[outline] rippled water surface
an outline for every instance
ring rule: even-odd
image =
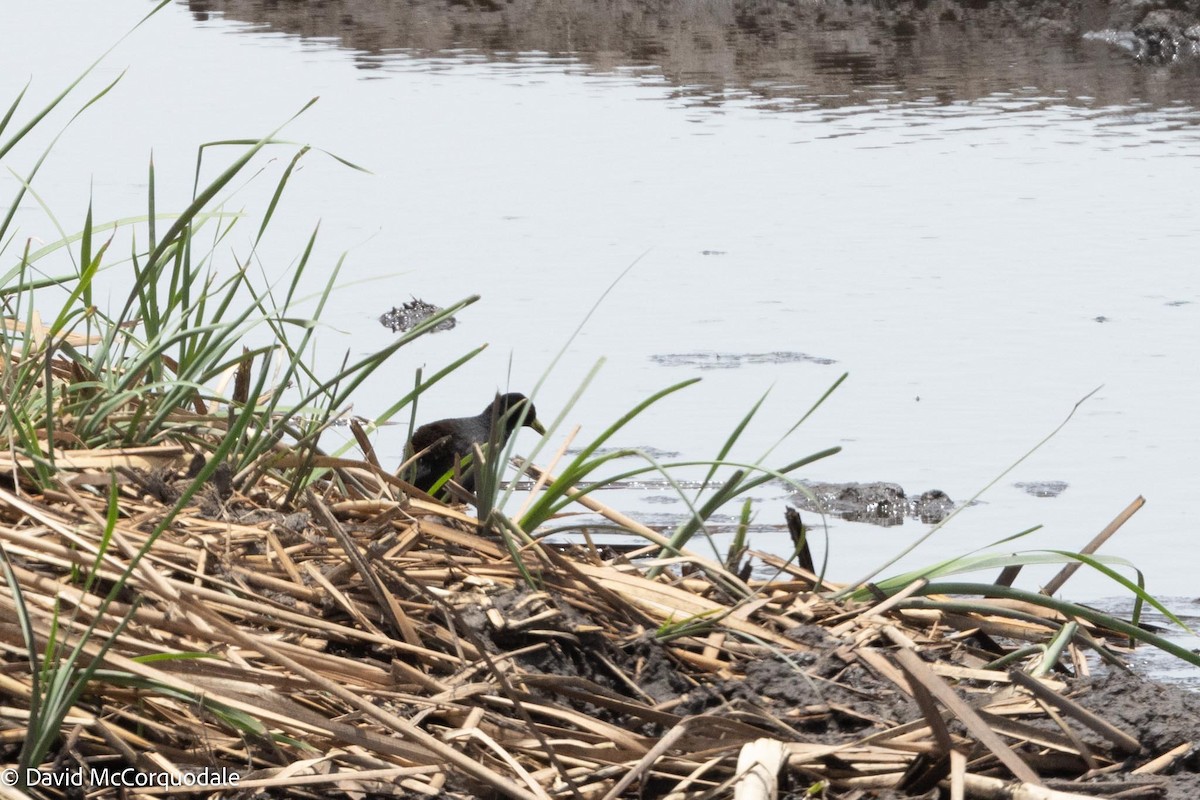
[[[712,14],[691,19],[635,13],[621,26],[569,6],[575,16],[543,27],[510,15],[425,4],[196,2],[169,7],[124,42],[97,73],[92,93],[128,68],[119,85],[69,129],[39,178],[40,194],[70,230],[79,226],[91,187],[100,217],[142,214],[152,148],[162,209],[186,202],[197,145],[205,141],[260,137],[318,95],[322,99],[280,135],[336,153],[370,171],[359,173],[315,152],[304,158],[260,258],[266,273],[285,276],[319,219],[318,259],[326,275],[345,250],[340,292],[320,336],[325,367],[392,341],[377,316],[415,297],[443,306],[478,292],[454,329],[418,341],[360,393],[353,412],[370,418],[412,383],[415,367],[433,371],[483,342],[491,347],[424,397],[420,417],[475,414],[498,388],[529,391],[580,323],[588,321],[538,394],[540,416],[553,420],[598,358],[607,362],[565,422],[584,426],[576,448],[654,390],[697,375],[704,379],[640,417],[611,442],[689,460],[712,457],[753,402],[771,392],[732,457],[751,461],[773,446],[773,466],[837,444],[845,451],[797,473],[808,480],[898,482],[911,495],[938,488],[960,503],[980,491],[1064,420],[1077,401],[1099,386],[1066,427],[903,563],[913,566],[965,552],[1039,524],[1045,527],[1010,548],[1079,548],[1140,494],[1149,500],[1103,551],[1136,561],[1160,595],[1194,595],[1195,454],[1200,441],[1200,216],[1195,199],[1200,176],[1200,69],[1194,63],[1142,66],[1101,42],[1044,37],[950,20],[935,25],[796,29]],[[47,14],[40,4],[12,2],[0,59],[0,90],[10,99],[32,74],[31,105],[43,103],[147,10],[145,3],[63,3],[70,13]],[[929,529],[917,520],[885,528],[829,519],[828,552],[832,576],[850,580]],[[686,509],[666,485],[642,484],[604,493],[602,501],[666,528]],[[770,483],[758,489],[752,546],[781,553],[790,547],[781,519],[788,488]],[[293,149],[277,149],[263,176],[242,188],[229,207],[260,211]],[[1084,600],[1118,593],[1111,584],[1080,572],[1062,593]],[[22,214],[22,236],[57,238],[44,213],[32,202]],[[407,430],[399,424],[379,435],[380,454],[398,464]],[[776,444],[844,371],[850,377],[798,430]],[[716,539],[726,539],[737,513],[730,508]],[[591,317],[588,311],[631,263]],[[1017,485],[1055,485],[1053,494]]]

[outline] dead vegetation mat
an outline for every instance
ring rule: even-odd
[[[992,666],[1002,654],[1044,640],[1065,621],[1034,607],[1023,622],[1008,614],[951,612],[917,604],[905,593],[868,602],[834,602],[814,574],[767,554],[750,554],[777,572],[773,581],[748,581],[686,551],[652,578],[646,553],[607,553],[591,546],[507,545],[462,508],[416,499],[400,482],[370,465],[340,462],[322,488],[291,508],[278,508],[284,488],[244,496],[222,479],[170,523],[107,609],[100,603],[169,509],[172,480],[187,478],[179,449],[76,454],[58,489],[35,494],[11,480],[0,489],[0,533],[43,660],[52,640],[58,657],[84,639],[83,665],[99,658],[101,668],[61,725],[61,736],[39,772],[93,776],[99,768],[171,775],[180,786],[3,787],[0,796],[112,797],[180,791],[217,797],[760,798],[1027,798],[1195,796],[1200,705],[1193,696],[1133,678],[1114,666],[1090,678],[1088,658],[1073,644],[1045,676],[1032,677],[1029,662]],[[0,596],[0,763],[15,764],[27,733],[34,682],[11,586]],[[116,527],[106,524],[112,476],[121,482]],[[1087,637],[1119,644],[1115,636],[1080,620]],[[184,778],[201,774],[226,780],[190,788]]]

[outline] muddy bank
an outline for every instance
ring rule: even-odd
[[[494,592],[468,592],[453,599],[460,633],[497,659],[514,652],[531,702],[563,705],[600,723],[654,739],[674,733],[680,749],[718,746],[718,742],[757,730],[759,736],[796,737],[810,745],[845,746],[828,771],[814,764],[780,776],[780,798],[807,797],[815,781],[826,780],[825,798],[854,797],[877,800],[947,796],[935,786],[921,792],[915,773],[897,783],[908,788],[869,787],[865,774],[852,766],[855,743],[887,741],[886,731],[911,729],[926,719],[918,702],[894,681],[884,677],[875,658],[864,658],[853,642],[862,635],[843,625],[799,624],[783,633],[791,644],[743,663],[731,673],[701,676],[680,662],[678,651],[649,631],[620,643],[600,634],[604,622],[555,593],[516,588]],[[1038,765],[1043,785],[1078,796],[1113,796],[1191,800],[1200,788],[1200,694],[1149,680],[1120,668],[1100,668],[1096,675],[1070,677],[1071,668],[1061,667],[1058,673],[1070,729],[1065,738],[1061,724],[1001,702],[996,715],[983,715],[998,735],[1050,742],[1050,750],[1022,749],[1022,757]],[[1082,708],[1114,726],[1115,736],[1134,742],[1106,769],[1073,777],[1077,768],[1066,755],[1072,741],[1089,749],[1088,759],[1111,750],[1114,741],[1102,730],[1079,724],[1072,708]],[[676,786],[672,780],[661,775],[642,784],[641,796],[663,796]],[[939,673],[968,664],[944,651],[924,658]],[[958,689],[978,699],[987,696],[986,682],[967,680]],[[1152,754],[1163,754],[1157,767],[1142,775],[1132,771],[1149,763]],[[960,723],[950,726],[950,734],[970,740],[972,732]],[[966,648],[984,651],[996,646],[986,636]],[[867,790],[837,790],[853,785],[868,785]]]
[[[1080,637],[1045,665],[1045,646],[1063,627],[1062,607],[988,598],[1006,589],[947,584],[842,593],[804,567],[755,550],[732,554],[721,564],[683,550],[665,562],[647,562],[664,543],[650,530],[642,553],[507,540],[463,506],[444,506],[368,463],[337,459],[301,505],[288,504],[290,486],[265,475],[254,488],[217,489],[178,516],[158,496],[190,473],[177,448],[140,448],[165,463],[155,473],[114,485],[116,502],[137,512],[115,517],[111,530],[78,520],[104,520],[110,498],[70,490],[22,498],[0,492],[0,533],[36,639],[79,634],[92,620],[59,617],[59,603],[93,610],[100,630],[123,630],[99,657],[107,669],[93,680],[39,770],[54,775],[89,775],[98,767],[185,773],[221,771],[279,797],[619,798],[728,796],[743,778],[742,755],[766,747],[781,797],[821,796],[827,800],[939,796],[955,774],[982,792],[1026,783],[1107,796],[1134,787],[1138,797],[1186,798],[1197,785],[1200,699],[1117,672],[1097,678],[1082,648],[1096,642],[1119,648],[1131,630],[1076,606]],[[0,689],[1,723],[19,734],[34,684],[13,597],[0,593],[0,632],[6,681]],[[71,577],[110,534],[122,544],[105,553],[105,582],[130,568],[134,580],[111,606],[100,606]],[[127,562],[160,524],[168,527],[134,573]],[[17,763],[22,736],[0,740],[0,762]],[[69,549],[55,537],[31,535],[30,513],[39,531],[72,531]],[[83,786],[92,798],[118,797],[115,786]],[[773,569],[773,580],[755,580],[751,560]],[[197,653],[207,659],[152,658],[165,653]],[[226,796],[256,796],[225,785]]]
[[[683,97],[714,104],[749,97],[778,110],[833,108],[857,103],[856,90],[881,84],[944,102],[974,99],[1027,86],[1062,91],[1067,102],[1084,95],[1100,103],[1124,103],[1135,97],[1157,104],[1175,99],[1162,74],[1148,74],[1147,66],[1175,61],[1173,69],[1200,70],[1190,57],[1190,26],[1200,22],[1200,1],[1008,0],[916,0],[912,2],[810,1],[779,2],[722,0],[704,3],[682,0],[651,3],[526,0],[420,0],[402,4],[360,0],[332,0],[318,4],[273,3],[262,0],[190,0],[185,4],[199,21],[219,16],[299,36],[333,41],[354,52],[357,65],[365,70],[386,68],[389,61],[409,55],[469,51],[497,61],[511,61],[533,52],[600,73],[626,68],[657,70]]]

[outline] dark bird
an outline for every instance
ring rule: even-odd
[[[485,451],[489,445],[498,449],[503,448],[518,426],[523,409],[525,413],[523,425],[543,435],[546,429],[537,421],[535,407],[523,394],[509,393],[496,397],[478,416],[445,419],[429,423],[418,428],[413,435],[408,456],[429,449],[416,462],[412,471],[412,484],[427,493],[441,477],[454,468],[459,461],[473,453],[473,446],[479,444]],[[475,487],[474,467],[464,466],[459,469],[465,473],[460,479],[461,486],[473,493]]]

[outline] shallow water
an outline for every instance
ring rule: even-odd
[[[321,100],[283,133],[364,165],[367,175],[311,153],[290,188],[261,261],[269,274],[284,275],[319,219],[322,274],[348,249],[339,298],[320,337],[324,365],[386,345],[394,335],[376,322],[381,313],[414,297],[444,306],[479,292],[454,329],[419,341],[359,393],[353,412],[369,418],[386,408],[420,365],[430,372],[485,341],[490,349],[425,395],[420,418],[477,413],[497,388],[530,391],[579,324],[588,321],[536,397],[543,421],[554,419],[597,358],[607,363],[566,421],[587,442],[640,399],[671,383],[701,375],[703,382],[661,402],[609,444],[709,458],[762,393],[771,393],[732,456],[752,461],[774,445],[773,466],[837,444],[844,452],[796,473],[814,481],[895,481],[913,496],[936,487],[965,502],[1062,422],[1079,399],[1100,386],[1058,435],[1014,469],[901,565],[910,567],[963,553],[1039,524],[1045,527],[1008,548],[1079,548],[1139,494],[1149,501],[1103,550],[1135,561],[1164,597],[1195,594],[1191,495],[1200,426],[1200,291],[1197,281],[1200,67],[1138,65],[1103,43],[1024,38],[1004,31],[947,25],[904,37],[847,29],[801,34],[706,17],[680,36],[650,17],[613,31],[588,16],[544,32],[461,11],[395,19],[372,3],[284,4],[195,2],[167,8],[122,44],[89,84],[93,93],[128,67],[118,87],[68,131],[39,177],[40,192],[70,230],[82,223],[90,176],[100,218],[142,213],[151,148],[163,209],[186,203],[198,143],[263,135],[319,94]],[[143,3],[68,3],[52,18],[36,2],[13,3],[0,53],[0,97],[11,98],[32,74],[31,107],[44,102],[148,9]],[[854,580],[929,528],[915,520],[889,529],[832,519],[816,539],[835,579]],[[665,528],[678,520],[684,505],[659,483],[607,491],[601,501]],[[771,483],[757,490],[752,547],[780,553],[790,548],[781,513],[790,489]],[[229,206],[260,210],[293,150],[282,149]],[[1119,594],[1113,584],[1082,570],[1062,592],[1077,600]],[[849,380],[785,443],[775,443],[844,371]],[[53,227],[33,203],[21,214],[22,234],[56,239]],[[377,437],[382,458],[398,463],[406,430],[397,424]],[[738,509],[730,508],[714,539],[726,542]],[[1067,485],[1048,497],[1018,484]],[[623,270],[633,264],[589,319],[588,312]],[[1033,571],[1018,584],[1034,587],[1050,573]],[[240,229],[242,249],[258,223]]]
[[[1139,671],[1152,675],[1157,678],[1200,691],[1200,670],[1168,653],[1149,646],[1139,646],[1126,656],[1129,664]],[[1187,632],[1153,608],[1147,608],[1141,618],[1141,624],[1151,626],[1152,631],[1174,643],[1195,652],[1200,652],[1200,636]],[[1200,630],[1200,601],[1194,597],[1184,598],[1163,598],[1164,603],[1177,618],[1193,631]],[[1099,610],[1129,619],[1132,609],[1131,604],[1125,600],[1111,600],[1095,604]]]

